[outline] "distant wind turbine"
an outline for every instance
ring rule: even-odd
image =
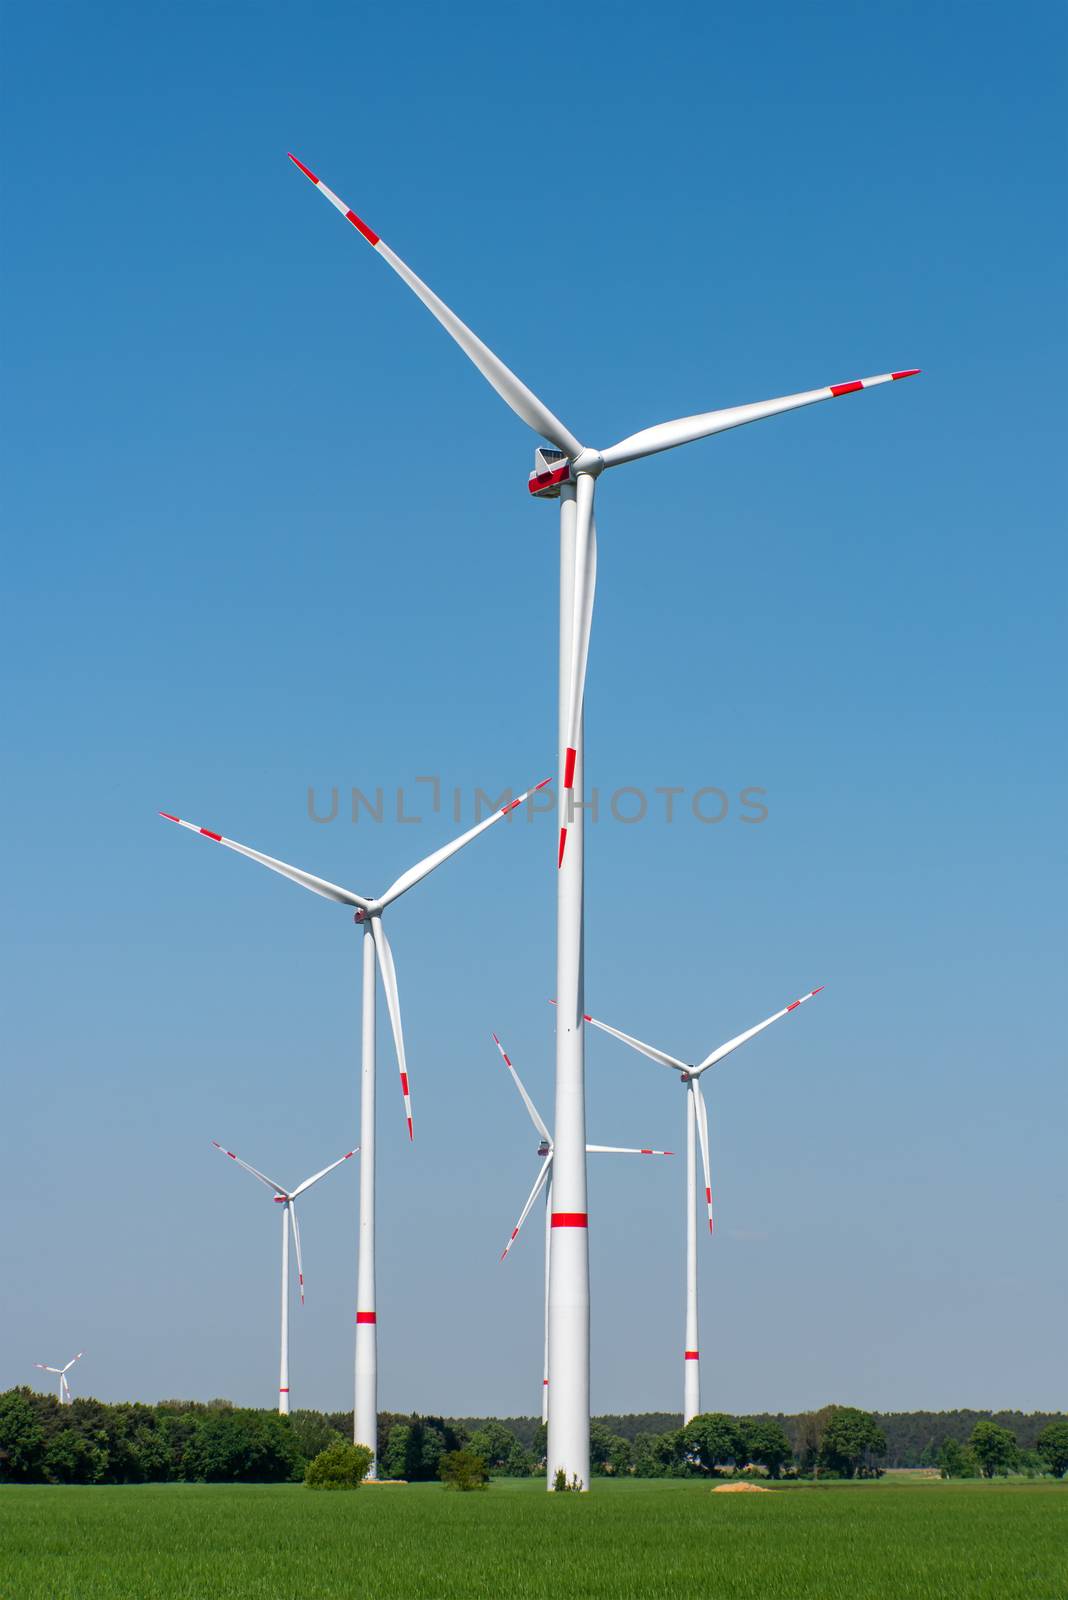
[[[161,817],[245,856],[318,895],[354,909],[354,922],[363,928],[360,1136],[359,1237],[355,1356],[354,1442],[365,1445],[372,1453],[371,1477],[377,1471],[377,1317],[375,1271],[375,1171],[376,959],[381,972],[397,1055],[408,1136],[414,1138],[409,1082],[394,961],[383,923],[383,913],[400,897],[552,780],[547,778],[401,874],[380,897],[365,897],[172,814],[160,812]]]
[[[274,1192],[274,1201],[282,1206],[281,1324],[279,1400],[278,1409],[281,1414],[288,1414],[290,1408],[289,1357],[289,1232],[291,1227],[297,1262],[300,1300],[304,1304],[304,1281],[299,1230],[294,1201],[333,1170],[355,1155],[359,1147],[350,1151],[291,1190],[287,1190],[214,1140],[213,1146]]]
[[[521,1080],[515,1067],[495,1032],[492,1037],[521,1097],[540,1140],[537,1154],[541,1163],[537,1177],[516,1224],[500,1257],[503,1262],[511,1249],[541,1190],[545,1186],[546,1202],[544,1256],[545,1287],[542,1403],[542,1421],[547,1423],[550,1380],[549,1361],[548,1299],[549,1293],[552,1235],[552,1171],[554,1144],[548,1129]],[[650,1156],[671,1156],[674,1152],[647,1148],[615,1147],[587,1144],[586,1153],[605,1153]]]
[[[687,1092],[686,1285],[686,1310],[684,1364],[684,1424],[701,1412],[700,1397],[697,1266],[696,1193],[696,1142],[700,1142],[709,1232],[713,1232],[713,1210],[710,1171],[708,1123],[701,1082],[704,1073],[776,1021],[792,1012],[822,990],[822,985],[714,1050],[697,1065],[687,1064],[585,1013],[584,1021],[620,1040],[653,1061],[677,1071]]]
[[[58,1389],[58,1397],[61,1404],[71,1404],[72,1397],[69,1383],[66,1375],[84,1354],[82,1350],[62,1368],[38,1363],[34,1363],[38,1369],[58,1376],[59,1380]]]

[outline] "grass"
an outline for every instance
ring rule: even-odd
[[[540,1482],[500,1480],[483,1494],[449,1494],[432,1484],[329,1494],[285,1486],[11,1487],[0,1489],[0,1596],[5,1600],[328,1600],[432,1600],[489,1596],[501,1600],[570,1596],[652,1600],[1025,1600],[1060,1600],[1068,1591],[1068,1484],[927,1482],[786,1486],[764,1495],[714,1495],[703,1482],[599,1482],[591,1496],[548,1496]]]

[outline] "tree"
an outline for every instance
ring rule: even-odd
[[[823,1437],[827,1425],[838,1408],[832,1404],[815,1411],[799,1415],[796,1424],[795,1451],[802,1473],[819,1472]]]
[[[531,1452],[525,1449],[517,1438],[509,1453],[503,1469],[506,1476],[513,1477],[524,1477],[529,1476],[533,1473],[535,1466],[534,1458]]]
[[[695,1417],[682,1430],[683,1449],[695,1466],[710,1473],[720,1464],[739,1464],[745,1458],[745,1443],[735,1420],[723,1413],[707,1413]]]
[[[502,1424],[496,1421],[490,1421],[471,1435],[466,1447],[482,1457],[490,1471],[503,1471],[513,1449],[518,1443],[515,1434]]]
[[[304,1476],[305,1485],[314,1489],[338,1490],[358,1488],[367,1476],[372,1460],[372,1453],[368,1447],[349,1443],[339,1437],[307,1463]]]
[[[76,1429],[67,1427],[55,1434],[45,1452],[43,1463],[44,1474],[48,1482],[68,1484],[89,1484],[98,1482],[104,1477],[107,1467],[107,1455],[101,1448],[85,1439]]]
[[[590,1454],[591,1470],[602,1474],[611,1475],[629,1471],[631,1460],[631,1447],[628,1441],[610,1431],[602,1422],[592,1422],[590,1428]]]
[[[346,1436],[332,1426],[322,1413],[299,1408],[289,1414],[289,1425],[301,1454],[309,1461],[338,1441],[346,1442]]]
[[[1051,1421],[1040,1432],[1036,1441],[1036,1448],[1048,1471],[1058,1478],[1063,1477],[1068,1470],[1068,1419]]]
[[[0,1482],[29,1482],[40,1481],[45,1447],[45,1434],[38,1416],[36,1407],[27,1388],[13,1389],[0,1396]]]
[[[439,1463],[438,1474],[447,1489],[462,1491],[484,1490],[488,1486],[489,1474],[484,1458],[472,1449],[460,1449],[443,1454]]]
[[[877,1472],[874,1462],[886,1453],[886,1438],[871,1414],[854,1407],[835,1407],[823,1430],[818,1461],[821,1469],[844,1477],[867,1476]]]
[[[1015,1435],[1008,1429],[988,1420],[982,1420],[975,1425],[970,1438],[970,1446],[984,1477],[991,1478],[997,1474],[1006,1474],[1018,1461],[1019,1449]]]
[[[759,1420],[746,1418],[740,1424],[744,1445],[744,1458],[765,1467],[770,1478],[778,1478],[784,1463],[790,1460],[792,1453],[789,1442],[780,1424],[772,1419]]]

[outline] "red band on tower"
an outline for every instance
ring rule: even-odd
[[[551,1213],[551,1224],[552,1228],[563,1227],[573,1227],[586,1228],[588,1224],[588,1217],[586,1213],[569,1212]]]

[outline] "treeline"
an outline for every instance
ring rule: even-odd
[[[886,1440],[885,1467],[901,1468],[937,1465],[942,1447],[950,1438],[965,1446],[978,1422],[988,1420],[1012,1432],[1023,1451],[1034,1451],[1039,1435],[1049,1423],[1064,1420],[1064,1413],[1054,1413],[957,1409],[943,1412],[920,1411],[896,1413],[870,1413]],[[682,1427],[681,1413],[642,1413],[638,1414],[606,1414],[593,1419],[612,1434],[634,1442],[640,1434],[661,1435]],[[802,1457],[818,1411],[798,1414],[757,1413],[754,1420],[777,1423],[785,1433],[795,1458]],[[501,1421],[527,1449],[532,1447],[541,1425],[535,1417],[495,1418],[464,1417],[448,1419],[449,1423],[470,1434],[492,1422]],[[344,1419],[339,1415],[338,1423],[344,1431]],[[351,1412],[347,1431],[351,1434]]]
[[[591,1423],[591,1467],[606,1476],[681,1477],[726,1472],[777,1476],[873,1476],[889,1465],[938,1467],[946,1477],[1068,1470],[1068,1420],[1063,1415],[979,1412],[871,1414],[852,1407],[831,1406],[797,1416],[705,1414],[683,1428],[678,1414],[604,1416]],[[330,1446],[352,1438],[352,1414],[299,1410],[284,1418],[273,1411],[236,1408],[227,1400],[108,1405],[90,1398],[60,1406],[56,1397],[18,1388],[0,1395],[0,1482],[91,1484],[158,1482],[302,1482],[307,1463]],[[437,1481],[444,1456],[462,1449],[475,1454],[493,1474],[530,1477],[546,1471],[546,1431],[536,1418],[451,1418],[386,1412],[379,1416],[379,1476],[419,1481]],[[895,1447],[892,1424],[903,1424]]]

